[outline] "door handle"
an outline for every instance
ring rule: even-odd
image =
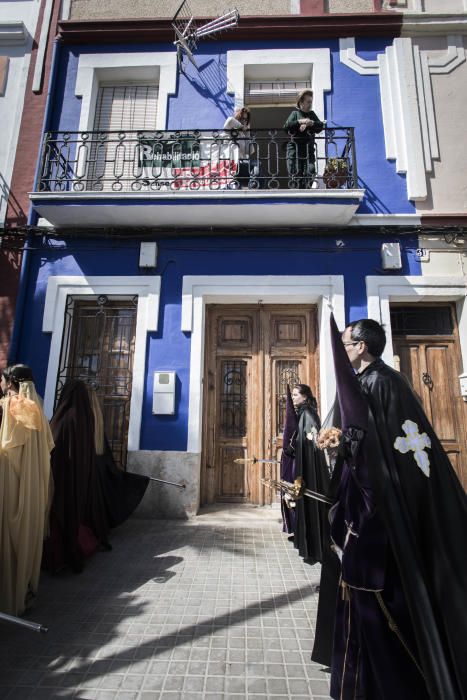
[[[214,373],[210,370],[208,370],[208,389],[212,391],[215,387],[214,380]]]
[[[429,390],[433,390],[434,384],[433,380],[431,376],[428,372],[424,372],[426,373],[423,373],[422,378],[423,383],[427,386]]]

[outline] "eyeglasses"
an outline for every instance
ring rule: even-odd
[[[355,341],[351,342],[343,343],[344,347],[349,346],[355,345],[360,343],[362,341]]]

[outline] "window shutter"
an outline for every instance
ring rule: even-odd
[[[100,86],[96,107],[94,130],[99,131],[121,131],[152,130],[156,128],[158,89],[155,85],[136,85],[130,86],[120,85]]]
[[[102,140],[96,136],[92,144],[90,163],[90,188],[94,190],[131,190],[133,180],[139,172],[138,140],[134,132],[145,130],[155,131],[156,127],[158,89],[157,85],[104,85],[99,88],[94,121],[94,131],[103,132],[123,132],[124,136],[110,133]]]
[[[277,81],[268,82],[247,82],[245,85],[245,104],[250,105],[260,105],[264,104],[273,105],[277,104],[294,105],[298,92],[305,89],[311,89],[311,81]]]

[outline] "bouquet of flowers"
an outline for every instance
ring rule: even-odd
[[[318,447],[322,450],[328,450],[332,452],[337,452],[341,440],[342,432],[339,428],[333,427],[325,428],[320,431],[318,435],[317,442]]]

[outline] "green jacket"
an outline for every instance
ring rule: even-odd
[[[314,141],[314,134],[321,132],[324,128],[324,123],[320,121],[316,114],[312,111],[308,112],[303,112],[297,108],[291,112],[284,125],[284,130],[290,135],[294,136],[297,142],[305,142]],[[299,120],[306,118],[313,120],[315,123],[304,131],[300,131],[300,127]]]

